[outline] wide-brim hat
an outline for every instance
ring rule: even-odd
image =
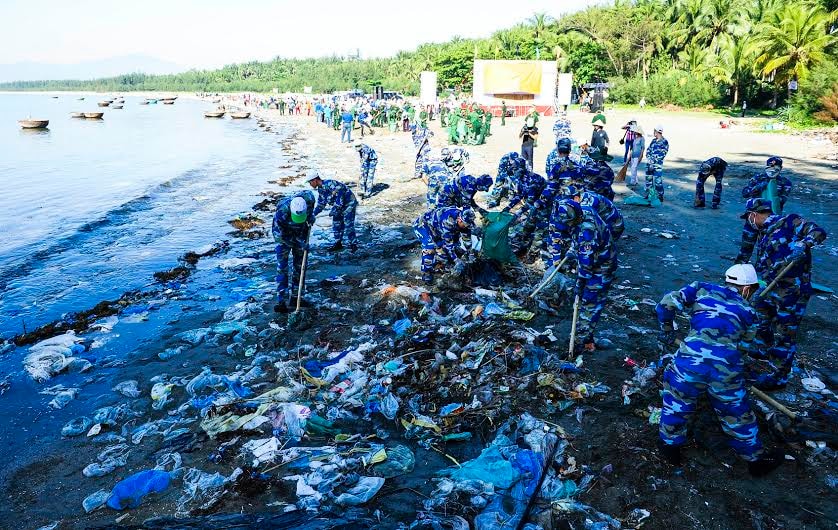
[[[602,119],[598,118],[596,118],[592,123],[593,126],[599,126],[604,127],[606,124]]]
[[[773,205],[771,200],[763,198],[752,198],[747,201],[744,213],[739,217],[746,220],[750,213],[773,213]]]

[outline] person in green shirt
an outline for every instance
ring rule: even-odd
[[[440,123],[441,127],[448,127],[448,118],[449,110],[446,104],[442,104],[439,111],[440,119]]]
[[[471,125],[469,143],[471,145],[480,145],[480,138],[482,135],[482,122],[481,109],[477,108],[473,109],[469,116],[469,121]]]
[[[448,116],[449,143],[455,144],[459,144],[458,135],[459,116],[456,111],[452,111]]]
[[[332,125],[334,130],[337,131],[340,129],[341,114],[339,106],[336,103],[333,113],[333,120]]]
[[[502,109],[501,122],[501,126],[505,126],[505,122],[507,113],[507,106],[504,99],[503,101],[502,99],[501,111]]]
[[[534,121],[534,126],[537,126],[538,120],[539,122],[540,115],[537,110],[535,105],[530,106],[530,111],[527,115],[525,119],[528,118],[532,117]]]
[[[493,117],[492,113],[493,112],[489,111],[485,113],[483,127],[484,133],[486,137],[491,136],[491,124]]]
[[[397,118],[397,110],[395,106],[389,105],[386,111],[386,117],[388,125],[389,132],[395,132],[396,128]]]
[[[420,127],[425,128],[429,127],[428,126],[428,119],[429,113],[428,115],[427,107],[423,107],[419,114],[419,123]]]

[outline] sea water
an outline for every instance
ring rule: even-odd
[[[231,230],[226,221],[240,211],[248,211],[275,171],[280,154],[276,134],[261,134],[254,120],[208,119],[202,113],[214,107],[211,103],[179,98],[174,105],[139,105],[143,98],[126,96],[123,110],[96,107],[105,95],[58,95],[25,93],[0,95],[0,336],[8,337],[60,318],[65,313],[88,309],[100,301],[119,298],[123,292],[144,287],[153,281],[153,273],[176,265],[179,255],[221,239]],[[47,130],[22,130],[16,121],[28,117],[51,120]],[[70,118],[71,111],[104,111],[103,120]]]

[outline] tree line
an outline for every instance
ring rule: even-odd
[[[837,0],[617,0],[610,4],[596,6],[555,19],[541,12],[518,24],[479,39],[452,38],[449,42],[424,44],[389,58],[361,60],[336,56],[312,59],[285,59],[229,65],[216,70],[194,70],[172,75],[149,75],[137,73],[86,81],[33,81],[0,84],[0,88],[17,90],[186,91],[299,91],[310,85],[316,93],[380,86],[412,95],[418,94],[420,71],[436,70],[441,88],[457,91],[471,91],[474,59],[530,59],[555,60],[560,71],[573,72],[576,84],[604,80],[612,83],[611,98],[619,102],[636,103],[642,98],[650,105],[672,104],[687,107],[738,106],[746,99],[750,107],[782,107],[795,120],[835,121],[838,116],[831,112],[838,103],[838,10]]]

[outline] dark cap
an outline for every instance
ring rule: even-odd
[[[773,213],[772,201],[762,198],[752,198],[747,201],[744,213],[739,218],[746,219],[750,213]]]

